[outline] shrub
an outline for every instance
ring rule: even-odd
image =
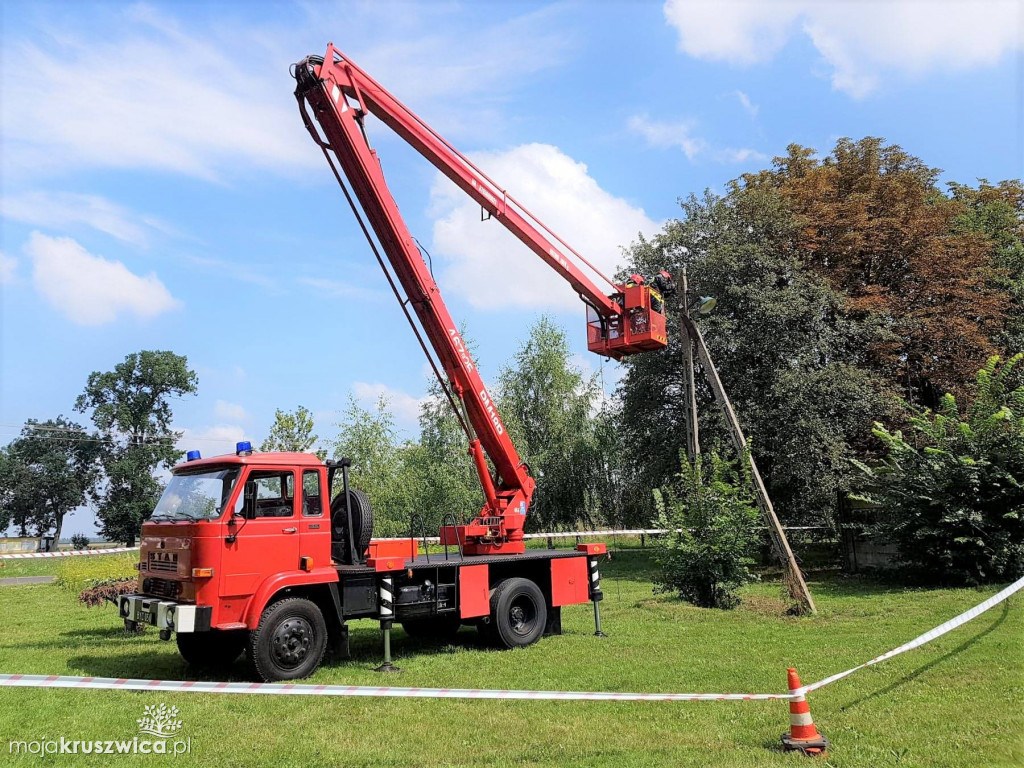
[[[88,548],[89,544],[89,539],[85,534],[77,533],[72,535],[70,541],[72,550],[84,550]]]
[[[759,511],[750,490],[749,455],[743,457],[738,471],[735,462],[728,462],[712,452],[709,466],[700,455],[692,464],[683,457],[675,486],[655,490],[655,501],[658,512],[658,525],[670,531],[661,541],[656,558],[661,570],[656,582],[658,591],[678,593],[685,600],[701,607],[732,608],[740,603],[736,593],[739,587],[756,578],[749,569],[758,540]]]
[[[107,600],[116,605],[118,596],[124,594],[131,594],[138,591],[138,578],[126,578],[102,582],[81,591],[78,596],[79,601],[90,607],[100,606]]]
[[[61,562],[58,568],[56,584],[77,596],[85,589],[105,583],[137,577],[135,566],[138,561],[138,553],[124,553],[115,555],[67,557]]]
[[[990,358],[984,368],[978,372],[970,406],[963,413],[952,395],[945,395],[937,412],[923,411],[912,416],[910,436],[875,425],[874,433],[884,444],[885,456],[879,465],[873,468],[856,463],[869,477],[863,498],[880,503],[886,510],[877,529],[897,544],[903,569],[909,574],[934,583],[978,583],[996,580],[1014,580],[1024,574],[1024,386],[1013,387],[1013,372],[1024,356],[1018,354],[1000,367],[998,356]]]

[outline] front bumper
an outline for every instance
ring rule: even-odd
[[[212,606],[204,606],[188,605],[165,599],[140,595],[121,595],[118,600],[119,615],[124,619],[142,624],[150,624],[162,630],[170,630],[180,633],[187,633],[209,631],[212,617]]]

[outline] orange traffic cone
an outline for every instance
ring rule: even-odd
[[[782,734],[781,738],[784,751],[799,751],[808,756],[824,755],[830,745],[829,740],[817,731],[810,713],[809,706],[804,695],[800,694],[790,700],[790,732]],[[788,686],[791,694],[795,694],[802,687],[795,668],[788,668]]]

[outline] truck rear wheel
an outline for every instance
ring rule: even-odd
[[[323,615],[315,603],[303,598],[294,597],[280,600],[265,608],[256,630],[250,632],[246,655],[251,671],[265,682],[300,679],[311,675],[320,667],[327,645],[327,628]]]
[[[230,666],[244,650],[247,634],[246,630],[234,631],[212,630],[208,632],[192,633],[176,633],[176,642],[180,655],[189,665],[204,668],[216,668]]]
[[[525,647],[537,641],[543,634],[547,619],[547,609],[545,597],[537,584],[528,579],[516,577],[500,581],[492,593],[490,602],[491,610],[490,621],[484,633],[485,637],[500,647],[510,648]]]

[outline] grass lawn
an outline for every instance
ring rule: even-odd
[[[789,727],[786,702],[587,703],[315,698],[60,690],[0,689],[0,764],[23,765],[116,762],[164,763],[187,759],[168,756],[8,756],[11,739],[132,739],[145,704],[176,704],[195,758],[203,765],[346,766],[516,765],[804,765],[806,758],[777,751],[778,735]],[[444,647],[415,642],[396,629],[393,645],[402,674],[383,679],[371,670],[379,660],[379,633],[372,622],[353,623],[353,660],[328,663],[311,682],[396,686],[694,692],[777,692],[785,689],[785,667],[795,665],[806,683],[852,666],[910,639],[983,600],[998,590],[907,590],[834,575],[810,578],[820,611],[818,617],[785,617],[778,584],[764,582],[744,590],[745,605],[732,612],[699,610],[670,597],[652,595],[648,554],[631,550],[603,565],[605,639],[594,638],[589,605],[563,610],[564,635],[512,653],[479,648],[475,631],[464,627],[456,644]],[[1020,595],[969,624],[917,650],[858,673],[809,697],[816,724],[834,743],[828,759],[809,764],[840,766],[983,766],[1024,764],[1024,612]],[[178,679],[195,678],[170,643],[161,643],[152,629],[139,636],[124,636],[113,608],[87,609],[55,585],[0,587],[0,672]],[[33,574],[56,571],[51,561],[30,561]],[[240,664],[229,679],[242,679]]]

